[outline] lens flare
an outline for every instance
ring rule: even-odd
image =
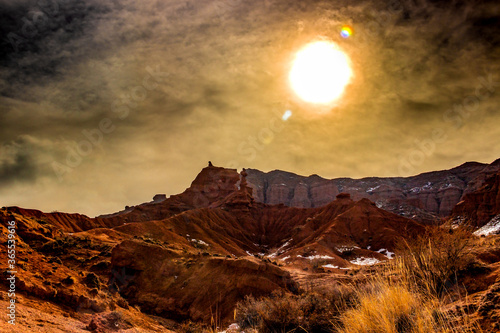
[[[340,33],[343,38],[347,38],[351,36],[353,33],[353,31],[351,27],[347,26],[343,26]]]
[[[292,111],[290,110],[288,110],[283,114],[282,119],[283,121],[287,121],[292,115]]]

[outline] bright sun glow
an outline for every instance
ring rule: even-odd
[[[348,57],[334,43],[325,41],[318,41],[308,45],[298,52],[289,75],[290,84],[295,93],[304,101],[317,104],[330,104],[339,98],[342,94],[352,75],[352,71],[350,67]]]

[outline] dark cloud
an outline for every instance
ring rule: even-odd
[[[46,151],[48,147],[47,142],[41,142],[30,136],[20,136],[15,139],[0,146],[0,185],[4,186],[12,186],[18,183],[33,183],[40,176],[47,173],[47,168],[43,162],[46,158],[45,153],[55,153]]]
[[[0,190],[0,199],[7,203],[39,208],[101,213],[119,209],[124,205],[148,200],[155,191],[173,193],[184,189],[208,159],[221,166],[233,161],[240,167],[252,167],[266,170],[281,169],[304,174],[316,173],[326,177],[351,176],[398,176],[398,165],[436,130],[443,131],[448,139],[439,143],[425,161],[414,167],[414,173],[448,167],[473,159],[487,162],[498,158],[500,147],[493,138],[499,133],[493,125],[499,121],[500,86],[494,86],[500,79],[500,5],[495,1],[464,0],[444,1],[423,0],[367,1],[209,0],[184,1],[164,0],[117,0],[105,2],[76,0],[0,1],[0,144],[18,147],[10,155],[0,152],[0,181],[9,186]],[[351,57],[355,76],[338,105],[329,112],[323,112],[298,100],[288,87],[287,75],[294,52],[307,43],[318,38],[327,38],[336,42]],[[61,172],[54,171],[53,163],[64,166],[77,146],[89,148],[77,163]],[[276,119],[284,126],[265,141],[260,139]],[[338,35],[343,23],[353,26],[355,34],[347,40]],[[286,124],[280,117],[287,108],[294,112]],[[472,100],[479,84],[486,98]],[[103,120],[113,131],[101,132]],[[483,142],[493,142],[486,149]]]
[[[36,175],[37,171],[35,163],[29,155],[21,153],[17,153],[13,161],[3,161],[0,165],[0,184],[5,185],[17,181],[32,181],[36,179]]]
[[[62,68],[80,60],[83,54],[95,53],[99,51],[98,45],[88,45],[89,49],[82,47],[81,40],[89,40],[87,36],[92,34],[98,18],[111,10],[105,6],[80,0],[66,1],[53,0],[49,1],[40,1],[20,2],[16,7],[12,4],[3,4],[0,9],[0,31],[1,41],[0,64],[4,67],[18,69],[4,79],[10,80],[17,80],[21,83],[28,84],[38,83],[49,76],[61,74]],[[3,93],[9,95],[8,91]]]
[[[439,106],[429,102],[425,102],[409,100],[403,100],[403,107],[404,109],[409,111],[410,112],[415,112],[417,113],[419,117],[424,116],[422,113],[425,112],[431,112],[433,113],[438,107]]]

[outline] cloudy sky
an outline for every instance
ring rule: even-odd
[[[155,193],[177,194],[186,188],[209,159],[217,166],[256,168],[265,171],[280,169],[305,175],[318,174],[324,177],[404,176],[456,166],[467,161],[491,162],[500,157],[500,5],[497,0],[471,1],[403,0],[383,1],[315,0],[301,1],[279,0],[105,0],[0,0],[0,205],[85,213],[93,216],[150,200]],[[354,75],[341,98],[334,105],[321,107],[301,101],[289,87],[288,76],[295,54],[305,45],[316,40],[332,40],[349,56]],[[340,29],[347,23],[355,32],[347,39],[340,37]],[[293,114],[286,122],[281,117],[289,109]]]

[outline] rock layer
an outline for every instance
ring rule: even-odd
[[[336,196],[341,192],[349,193],[355,201],[366,198],[376,203],[380,207],[398,214],[424,222],[433,222],[441,217],[449,216],[455,205],[463,199],[464,195],[471,192],[480,187],[488,176],[500,170],[500,159],[489,165],[472,162],[464,164],[458,167],[448,170],[425,173],[413,177],[373,178],[353,179],[347,178],[325,179],[315,175],[306,177],[287,172],[277,170],[266,173],[253,169],[248,169],[247,182],[253,191],[253,195],[256,201],[271,204],[284,204],[288,206],[306,208],[323,206],[334,200]]]
[[[461,202],[457,204],[453,211],[453,216],[454,220],[466,221],[469,224],[475,227],[481,227],[488,223],[491,219],[500,214],[500,172],[488,177],[483,185],[475,191],[466,194]]]
[[[148,314],[176,320],[192,319],[208,323],[215,317],[227,323],[231,321],[236,303],[248,295],[269,295],[273,290],[297,292],[297,277],[306,272],[342,274],[392,258],[397,239],[422,234],[426,227],[401,215],[446,214],[452,205],[466,193],[464,199],[454,210],[455,216],[466,216],[479,226],[500,211],[500,172],[493,173],[499,164],[486,166],[476,163],[470,163],[454,169],[407,178],[379,178],[326,180],[316,176],[304,177],[282,172],[263,173],[253,170],[243,170],[239,175],[235,169],[216,168],[212,165],[202,170],[186,191],[168,198],[158,196],[151,202],[127,208],[121,212],[95,218],[76,214],[46,213],[14,207],[0,209],[1,232],[7,234],[6,222],[15,219],[18,237],[16,257],[19,263],[19,295],[29,295],[43,305],[49,300],[79,313],[93,313],[81,320],[92,330],[114,326],[123,329],[143,323]],[[114,316],[118,307],[134,320],[120,320]],[[6,253],[8,243],[2,242],[0,248]],[[383,210],[382,206],[398,214]],[[259,201],[276,203],[271,205]]]

